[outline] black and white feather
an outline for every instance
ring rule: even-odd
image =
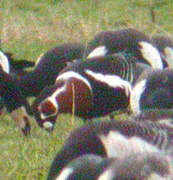
[[[45,87],[53,84],[60,71],[68,64],[66,63],[74,59],[82,57],[83,52],[85,47],[81,44],[75,44],[67,43],[65,44],[61,44],[49,50],[41,57],[39,59],[34,69],[24,74],[19,76],[13,73],[9,73],[9,63],[7,57],[2,53],[0,53],[1,61],[0,60],[1,65],[0,74],[0,95],[4,104],[6,108],[9,113],[14,112],[21,107],[25,107],[27,113],[31,114],[31,112],[26,97],[37,96],[41,91]],[[16,121],[19,121],[20,118],[15,115]],[[24,115],[27,117],[27,114]]]
[[[153,67],[154,68],[163,68],[163,64],[159,51],[152,44],[149,37],[143,33],[134,29],[128,28],[124,28],[126,29],[122,29],[115,31],[104,31],[100,33],[96,34],[96,36],[89,42],[85,52],[85,57],[90,58],[99,56],[103,56],[117,53],[121,52],[125,55],[129,55],[129,54],[135,57],[136,57],[136,62],[147,64]]]
[[[40,97],[34,102],[32,108],[37,109],[40,115],[39,118],[37,112],[36,118],[37,122],[43,127],[43,124],[49,122],[54,124],[56,118],[59,113],[72,113],[73,103],[75,108],[74,115],[81,117],[85,120],[106,115],[113,111],[121,110],[125,110],[129,104],[129,100],[131,92],[132,85],[140,75],[142,71],[147,67],[137,62],[131,56],[125,57],[120,53],[113,55],[87,59],[83,61],[79,61],[68,66],[60,73],[56,80],[55,84],[51,87],[45,90],[45,93],[41,93]],[[71,92],[73,82],[75,98]]]
[[[1,50],[0,52],[0,67],[3,68],[1,69],[7,73],[11,72],[10,71],[10,65],[7,57]]]
[[[70,161],[83,155],[90,154],[98,155],[102,157],[120,158],[137,153],[146,153],[144,152],[153,153],[158,153],[158,151],[162,151],[168,155],[173,152],[173,128],[171,124],[165,123],[156,123],[148,121],[144,122],[140,121],[140,122],[133,120],[119,120],[114,121],[104,121],[86,124],[72,132],[65,142],[62,148],[58,153],[55,158],[50,168],[49,173],[48,179],[54,179]]]
[[[149,69],[141,75],[141,76],[134,86],[131,95],[130,104],[133,114],[138,115],[144,110],[147,109],[172,109],[173,107],[173,96],[172,92],[173,88],[173,69],[167,69],[167,68],[163,70],[155,69]]]
[[[153,43],[157,48],[160,52],[161,56],[163,60],[164,66],[165,67],[173,68],[173,40],[170,36],[155,34],[157,35],[152,36],[151,40]]]
[[[167,179],[171,176],[170,169],[171,171],[170,164],[171,164],[168,159],[168,158],[170,158],[165,155],[160,154],[156,153],[151,153],[146,152],[142,153],[135,153],[130,155],[124,156],[124,157],[120,159],[116,158],[109,158],[103,157],[96,155],[89,154],[81,156],[80,157],[73,160],[57,175],[56,180],[69,180],[76,179],[89,180],[87,179],[94,180],[107,180],[124,179],[129,180],[134,179],[138,179],[142,180],[144,179],[163,178],[167,178]]]

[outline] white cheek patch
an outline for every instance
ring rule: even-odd
[[[140,43],[139,41],[139,46],[140,44],[141,48],[140,50],[144,59],[147,60],[148,63],[154,68],[158,68],[163,69],[163,64],[159,51],[151,44],[147,42],[141,41]]]
[[[140,82],[136,84],[132,90],[130,98],[130,107],[132,111],[135,115],[139,115],[141,111],[140,108],[140,100],[141,96],[144,91],[146,87],[146,80],[144,80],[140,81]]]
[[[4,53],[0,51],[0,65],[5,72],[8,73],[10,72],[10,68],[8,59]]]
[[[158,152],[158,149],[154,146],[148,143],[140,138],[135,136],[133,137],[128,138],[116,131],[111,130],[107,135],[103,135],[103,134],[98,136],[103,144],[104,146],[108,157],[121,158],[123,158],[128,155],[136,153],[151,152]]]
[[[59,106],[58,103],[56,99],[56,97],[66,90],[66,85],[62,86],[64,87],[59,88],[50,96],[45,99],[45,101],[50,100],[48,101],[52,101],[51,102],[54,106],[55,107],[56,107],[58,113]],[[40,115],[41,119],[45,119],[49,116],[45,116],[44,113],[41,112]],[[57,114],[55,114],[50,115],[53,116]]]
[[[118,87],[125,90],[126,96],[128,97],[131,92],[132,88],[131,89],[131,84],[127,81],[124,80],[118,76],[114,75],[106,75],[99,73],[94,72],[88,69],[87,70],[86,68],[85,73],[91,76],[96,80],[106,84],[111,87],[114,88],[118,88]]]
[[[85,78],[78,73],[73,71],[69,71],[67,72],[66,72],[62,74],[57,77],[56,81],[61,80],[67,80],[71,78],[75,78],[83,82],[87,85],[91,92],[92,90],[92,88],[90,82]]]
[[[55,180],[67,180],[69,176],[73,173],[73,168],[64,168],[61,172],[59,176],[58,177],[57,176]]]
[[[166,61],[168,65],[169,68],[173,68],[173,48],[167,47],[164,49],[164,52],[166,57]]]
[[[87,57],[87,59],[101,56],[105,56],[106,55],[108,51],[105,46],[99,46],[97,47],[91,52],[90,53]]]

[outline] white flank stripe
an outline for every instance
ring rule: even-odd
[[[86,69],[85,72],[89,75],[91,76],[96,80],[106,84],[111,87],[115,88],[120,87],[121,89],[125,89],[126,96],[129,96],[129,92],[130,94],[132,90],[131,85],[129,82],[124,80],[118,76],[114,75],[106,75],[99,73],[93,72],[90,70]]]
[[[46,98],[43,102],[44,104],[44,101],[48,101],[47,100],[51,101],[54,106],[56,107],[58,113],[59,106],[57,100],[56,102],[56,97],[60,94],[66,90],[66,85],[62,86],[64,87],[58,88],[58,90],[57,90],[50,96]],[[45,119],[49,116],[45,116],[41,111],[40,115],[41,119]],[[51,116],[57,115],[55,114],[51,114]]]
[[[73,170],[72,168],[64,168],[60,174],[55,180],[67,180],[68,177],[72,174]]]
[[[0,65],[5,72],[8,73],[10,72],[9,62],[8,59],[3,52],[0,51]]]
[[[62,74],[57,77],[56,81],[61,80],[61,79],[64,80],[64,79],[67,80],[71,78],[75,78],[80,80],[84,82],[89,88],[92,93],[92,88],[90,82],[85,78],[78,73],[73,71],[69,71],[67,72],[66,72]]]
[[[122,158],[128,155],[136,153],[151,152],[158,152],[158,148],[148,143],[140,138],[135,136],[130,138],[127,138],[118,132],[116,131],[110,131],[107,135],[103,135],[103,134],[98,136],[103,144],[104,146],[108,157]]]
[[[136,115],[140,114],[141,110],[140,109],[140,100],[141,96],[144,91],[146,87],[145,88],[146,84],[146,80],[143,80],[141,81],[135,85],[133,89],[132,90],[131,96],[130,99],[130,107],[134,114]]]
[[[95,48],[87,57],[87,59],[90,58],[102,56],[105,56],[107,52],[107,50],[105,46],[99,46]]]
[[[166,47],[164,50],[166,58],[166,62],[168,63],[168,67],[171,68],[173,68],[173,49],[169,47]]]
[[[140,52],[141,50],[142,55],[148,62],[153,68],[158,68],[163,69],[163,64],[159,51],[151,44],[147,42],[141,41],[143,42],[139,42],[139,43],[141,47]]]

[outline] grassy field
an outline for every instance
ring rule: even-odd
[[[65,42],[81,42],[85,44],[97,33],[103,30],[117,29],[123,27],[133,27],[143,31],[151,35],[155,33],[166,33],[172,36],[173,22],[172,24],[173,14],[173,5],[171,1],[165,0],[160,1],[144,0],[137,1],[133,0],[82,0],[84,1],[76,0],[19,0],[15,1],[11,0],[0,0],[0,17],[1,43],[3,51],[9,51],[14,53],[16,58],[28,59],[32,61],[36,61],[40,54],[60,43]],[[31,117],[32,128],[31,137],[25,138],[16,127],[14,122],[10,118],[8,114],[0,116],[0,179],[19,180],[27,179],[40,180],[46,179],[47,173],[51,162],[61,146],[64,140],[73,128],[81,125],[82,121],[76,118],[72,123],[73,116],[68,115],[61,115],[58,117],[54,132],[50,134],[39,128],[34,120]]]

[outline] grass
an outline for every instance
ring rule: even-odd
[[[123,27],[133,27],[143,31],[151,35],[155,33],[166,33],[172,36],[173,22],[172,24],[173,12],[173,6],[171,1],[165,0],[161,1],[153,0],[144,1],[144,0],[137,1],[133,0],[107,0],[103,1],[97,0],[92,1],[86,0],[62,0],[20,0],[16,1],[10,0],[0,0],[1,5],[0,10],[0,17],[1,45],[3,50],[13,52],[16,58],[28,59],[32,61],[36,61],[40,54],[45,52],[50,48],[62,42],[81,42],[85,44],[97,33],[103,30],[117,29]],[[71,124],[71,115],[61,115],[58,117],[54,132],[49,134],[38,127],[34,119],[31,118],[32,128],[32,133],[30,138],[23,137],[20,131],[16,128],[9,115],[1,115],[0,126],[0,174],[0,179],[20,180],[27,179],[34,179],[42,180],[46,179],[47,173],[51,162],[55,155],[61,147],[65,139],[72,129],[82,124],[81,120],[76,118],[73,124]],[[151,15],[154,11],[154,17],[155,21],[153,24]],[[119,116],[116,118],[125,118],[125,116]]]

